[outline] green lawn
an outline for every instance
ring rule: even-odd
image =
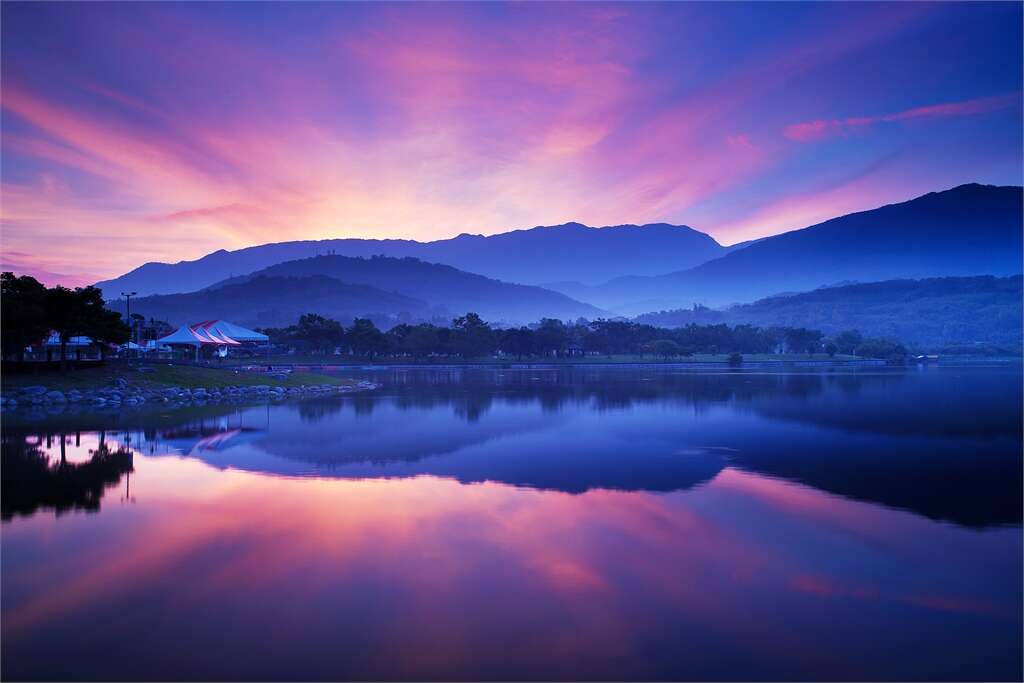
[[[109,363],[100,367],[70,370],[64,375],[57,371],[12,375],[6,372],[0,380],[4,392],[30,385],[43,385],[50,389],[65,391],[72,389],[88,390],[110,385],[116,379],[125,378],[133,388],[165,388],[171,386],[217,388],[246,385],[261,385],[291,387],[322,384],[340,385],[353,384],[352,380],[338,376],[307,372],[294,372],[284,378],[269,377],[258,373],[241,372],[229,367],[215,368],[162,364],[146,364],[153,372],[140,373],[134,365],[130,366],[122,363]]]

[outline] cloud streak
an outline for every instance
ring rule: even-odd
[[[969,116],[987,113],[1021,105],[1021,92],[1004,95],[928,105],[879,116],[824,120],[820,119],[789,125],[784,130],[784,135],[789,139],[804,143],[815,142],[839,136],[847,136],[881,123],[888,123],[910,121],[918,119],[931,119]]]
[[[256,13],[173,5],[72,6],[71,37],[45,28],[69,23],[46,6],[4,6],[0,250],[29,255],[12,261],[53,278],[111,277],[151,260],[170,261],[271,241],[336,237],[401,237],[425,240],[576,220],[597,225],[664,221],[690,224],[730,243],[752,232],[792,228],[793,200],[810,192],[806,179],[841,175],[873,161],[856,158],[809,159],[777,133],[805,142],[913,118],[943,120],[1011,107],[1006,95],[907,110],[873,119],[824,118],[788,127],[821,91],[821,82],[865,59],[899,59],[900,35],[925,15],[974,12],[976,35],[967,35],[962,53],[932,54],[911,68],[932,73],[945,58],[946,90],[955,94],[965,82],[955,72],[962,61],[977,73],[977,43],[1009,23],[999,16],[1019,9],[937,9],[929,5],[818,7],[790,17],[788,9],[637,5],[339,5],[320,8],[265,5]],[[912,149],[909,163],[929,191],[950,180]],[[842,202],[820,205],[822,211],[875,206],[883,195],[867,187]],[[1008,182],[1007,172],[966,164],[955,181]],[[883,159],[904,143],[895,137],[873,153]],[[1014,148],[1004,146],[998,169],[1014,168]],[[990,141],[1013,135],[1005,127],[983,132]],[[764,33],[765,21],[786,32],[784,40]]]

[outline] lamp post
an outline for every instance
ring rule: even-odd
[[[123,292],[120,294],[126,298],[126,316],[130,331],[128,354],[131,358],[132,352],[130,345],[134,339],[134,325],[133,327],[130,311],[130,298],[138,293],[133,291],[133,292],[127,293]]]

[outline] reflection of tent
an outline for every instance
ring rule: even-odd
[[[203,453],[221,451],[230,448],[250,443],[263,437],[264,431],[247,427],[243,427],[221,431],[193,430],[181,430],[168,432],[160,439],[161,443],[175,450],[182,455],[198,456]]]
[[[209,320],[198,323],[192,325],[191,328],[197,331],[201,330],[213,335],[230,339],[240,342],[252,342],[265,343],[269,341],[269,336],[227,321],[221,320]]]

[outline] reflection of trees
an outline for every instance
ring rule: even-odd
[[[857,393],[865,380],[854,375],[725,373],[672,372],[597,368],[568,368],[551,370],[430,369],[397,369],[372,375],[374,380],[382,380],[388,388],[385,398],[401,410],[431,410],[450,407],[454,414],[470,423],[476,422],[491,409],[495,401],[522,406],[536,404],[546,413],[557,413],[566,405],[589,405],[598,410],[628,410],[634,406],[675,401],[700,412],[716,404],[751,402],[759,397],[784,397],[802,400],[821,394],[835,383],[846,393]],[[341,397],[336,396],[312,398],[292,404],[304,422],[319,422],[347,409],[361,416],[370,416],[383,397],[375,392]]]
[[[474,423],[490,409],[495,399],[511,405],[538,404],[544,412],[556,413],[565,405],[590,405],[598,410],[627,410],[638,405],[671,402],[682,403],[698,411],[714,405],[732,402],[745,403],[760,397],[785,397],[804,401],[824,392],[834,383],[841,382],[844,393],[856,393],[863,386],[864,378],[848,375],[749,373],[702,373],[607,369],[569,368],[552,370],[495,370],[479,369],[427,370],[392,370],[384,377],[373,375],[397,395],[388,397],[400,410],[428,410],[449,406],[456,415]],[[359,398],[372,404],[380,396],[366,395]]]
[[[297,410],[300,418],[303,422],[316,423],[342,411],[344,405],[340,399],[329,399],[320,399],[306,400],[293,404]]]
[[[58,514],[77,509],[97,511],[106,488],[120,483],[122,475],[133,471],[133,455],[131,450],[121,447],[113,451],[103,442],[92,452],[89,460],[83,463],[69,463],[63,455],[65,435],[61,434],[62,457],[55,462],[37,445],[27,443],[24,435],[3,437],[0,441],[2,496],[0,503],[0,517],[6,521],[17,515],[31,515],[40,508],[52,508]]]

